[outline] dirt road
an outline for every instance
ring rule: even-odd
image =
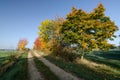
[[[39,55],[41,54],[36,53],[38,52],[33,51],[34,55],[48,67],[49,67],[52,72],[60,78],[60,80],[84,80],[79,78],[78,78],[75,76],[74,76],[60,68],[55,65],[44,58]]]
[[[28,56],[28,74],[30,78],[30,80],[44,80],[43,77],[42,77],[40,72],[38,72],[37,68],[35,66],[34,59],[33,61],[33,56],[31,51],[29,51]]]

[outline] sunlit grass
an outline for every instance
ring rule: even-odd
[[[104,72],[109,74],[112,75],[116,74],[120,75],[120,70],[113,68],[104,64],[99,64],[85,59],[81,60],[81,59],[77,61],[79,63],[77,64],[82,64],[90,68],[99,72],[104,73]]]
[[[16,54],[18,52],[16,51],[0,51],[0,59],[3,57],[5,57]]]
[[[102,53],[94,52],[96,53],[86,55],[85,58],[87,58],[89,60],[99,63],[105,64],[110,66],[116,68],[120,69],[120,51],[110,51],[108,52],[100,52]]]

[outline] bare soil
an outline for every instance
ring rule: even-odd
[[[33,56],[31,51],[29,51],[28,56],[28,73],[30,80],[44,80],[44,78],[42,77],[40,72],[39,72],[35,66],[34,59],[33,61]]]

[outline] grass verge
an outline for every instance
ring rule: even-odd
[[[46,58],[51,62],[63,69],[68,72],[72,73],[72,74],[85,79],[86,80],[120,80],[120,74],[116,74],[112,73],[113,74],[106,73],[108,72],[110,71],[107,71],[99,69],[99,66],[97,69],[95,68],[88,67],[91,65],[86,65],[82,63],[77,64],[68,62],[66,62],[60,58],[56,58],[51,56],[47,56],[44,58]]]
[[[35,64],[37,68],[42,74],[42,75],[45,79],[46,80],[59,80],[59,78],[52,72],[50,70],[47,66],[43,65],[45,64],[39,60],[35,57],[34,58]]]
[[[6,71],[8,72],[6,72],[2,75],[0,76],[0,80],[30,80],[28,79],[27,70],[27,53],[23,53],[16,63],[13,65],[14,66],[10,68]]]
[[[116,50],[118,51],[95,51],[91,54],[88,54],[84,57],[87,58],[89,60],[99,63],[105,64],[117,69],[120,69],[120,50]]]
[[[93,54],[89,55],[86,55],[85,58],[91,61],[93,61],[99,63],[105,64],[112,67],[119,69],[120,69],[120,60],[108,59],[104,57],[103,57]],[[109,55],[108,53],[107,55]],[[102,54],[101,53],[101,55],[102,55]]]

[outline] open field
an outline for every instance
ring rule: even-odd
[[[16,63],[15,61],[15,65],[14,63],[12,67],[11,67],[4,73],[0,76],[0,80],[30,80],[28,79],[27,70],[27,53],[23,53],[17,61]]]
[[[14,58],[13,56],[17,54],[17,51],[0,51],[0,67],[9,62]]]

